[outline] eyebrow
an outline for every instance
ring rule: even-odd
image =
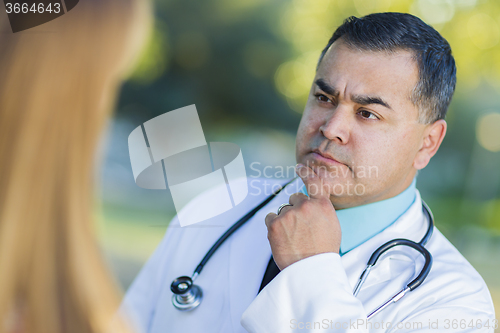
[[[351,100],[356,103],[362,105],[367,105],[376,104],[381,105],[388,109],[393,110],[391,106],[381,98],[377,96],[357,95],[352,95]],[[339,97],[339,91],[327,83],[323,79],[319,79],[314,82],[318,87],[326,93],[334,97]]]

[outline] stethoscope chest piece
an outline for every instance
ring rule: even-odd
[[[200,305],[203,296],[201,288],[193,284],[193,280],[187,276],[181,276],[174,280],[171,285],[171,290],[174,294],[172,297],[172,302],[174,307],[181,311],[189,311],[194,309]]]

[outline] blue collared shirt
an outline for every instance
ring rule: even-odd
[[[416,176],[408,188],[394,197],[380,201],[363,205],[336,211],[341,226],[342,236],[340,250],[340,255],[343,255],[366,241],[382,231],[396,221],[400,216],[404,214],[413,203],[416,197]],[[301,192],[307,195],[305,184],[301,189]]]

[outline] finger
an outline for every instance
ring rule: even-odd
[[[304,193],[299,192],[291,195],[289,199],[289,203],[293,205],[298,205],[302,202],[308,199],[308,195],[307,197]]]
[[[281,209],[279,212],[278,216],[280,216],[287,212],[287,211],[292,209],[294,207],[287,204],[287,206],[285,206],[282,208]]]
[[[314,199],[325,198],[329,198],[330,194],[328,190],[327,186],[324,186],[322,179],[315,173],[313,169],[309,167],[302,164],[297,164],[296,169],[297,174],[303,181],[306,186],[307,191],[310,197]]]
[[[269,228],[269,227],[272,222],[278,215],[272,212],[268,214],[267,214],[265,218],[265,223],[268,228]]]

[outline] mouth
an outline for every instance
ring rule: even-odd
[[[327,153],[319,151],[320,150],[316,149],[312,151],[312,153],[313,157],[318,161],[331,166],[341,166],[339,165],[348,166],[345,164],[340,162]]]

